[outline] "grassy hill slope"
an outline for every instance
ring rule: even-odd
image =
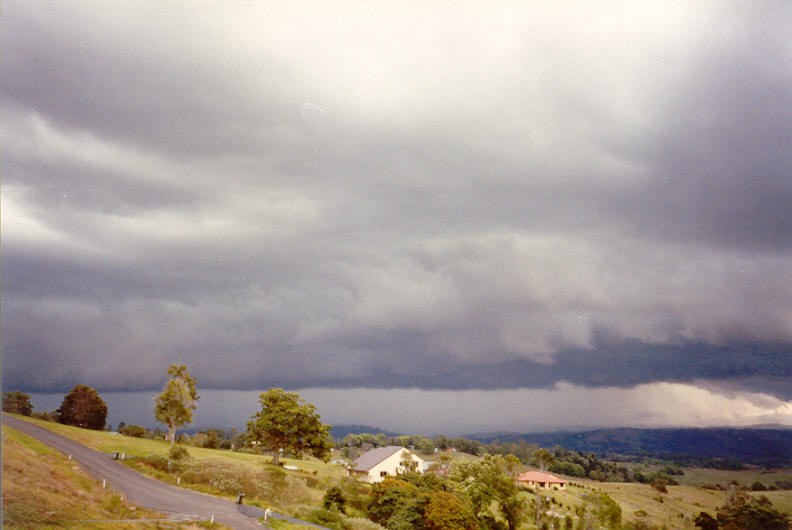
[[[186,523],[149,520],[154,519],[165,519],[164,515],[138,508],[125,503],[121,497],[108,489],[103,489],[101,483],[81,471],[78,464],[43,444],[11,428],[3,426],[2,442],[3,527],[7,529],[52,527],[106,529],[114,528],[125,529],[171,529],[192,527],[192,522]],[[213,528],[224,528],[216,524]]]

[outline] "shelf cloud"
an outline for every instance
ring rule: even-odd
[[[81,382],[110,392],[159,389],[171,364],[186,364],[205,389],[255,390],[272,386],[321,389],[420,389],[424,391],[546,391],[567,384],[596,396],[596,389],[690,388],[691,400],[716,387],[738,400],[758,391],[784,403],[792,401],[792,154],[788,140],[792,116],[791,46],[792,8],[786,2],[610,3],[606,6],[560,3],[381,6],[352,2],[321,6],[299,2],[116,4],[90,2],[4,3],[2,43],[2,341],[4,386],[40,392],[64,391]],[[775,420],[792,425],[786,412]]]

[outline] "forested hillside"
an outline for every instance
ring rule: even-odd
[[[651,429],[621,428],[617,429],[600,429],[584,432],[570,432],[474,435],[470,437],[485,443],[523,441],[543,447],[559,446],[569,450],[594,453],[601,456],[625,455],[657,457],[710,465],[717,467],[736,462],[774,467],[784,467],[792,464],[792,430],[772,429],[745,429],[723,428],[699,429]]]

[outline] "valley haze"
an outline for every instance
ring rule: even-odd
[[[0,11],[1,299],[2,388],[33,393],[36,410],[52,410],[77,383],[94,387],[109,404],[109,421],[153,426],[153,396],[162,389],[170,365],[184,365],[199,382],[195,426],[242,426],[258,408],[257,395],[273,386],[298,391],[331,424],[362,423],[410,433],[516,432],[609,426],[705,426],[792,425],[792,73],[792,2],[676,1],[400,3],[276,1],[136,2],[7,0]]]

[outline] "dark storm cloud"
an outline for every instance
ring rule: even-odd
[[[157,389],[169,364],[186,363],[205,387],[244,389],[279,386],[475,389],[553,388],[558,382],[604,388],[659,382],[710,384],[790,398],[792,223],[792,184],[788,135],[792,114],[791,53],[784,31],[792,22],[787,4],[703,4],[696,8],[660,4],[643,9],[617,2],[612,9],[563,5],[551,10],[422,7],[404,11],[298,9],[284,4],[219,7],[9,3],[3,6],[3,374],[5,385],[59,391],[79,382],[107,389]]]

